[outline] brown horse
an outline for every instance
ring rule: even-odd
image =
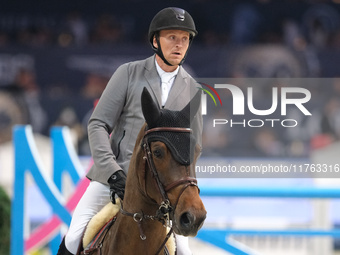
[[[157,254],[164,254],[164,246],[172,231],[179,235],[190,236],[195,236],[206,218],[206,211],[199,194],[194,168],[200,150],[194,139],[190,125],[193,113],[197,112],[200,102],[199,92],[183,110],[179,111],[160,110],[152,99],[148,91],[144,88],[142,95],[142,108],[146,123],[141,130],[137,138],[133,154],[131,159],[127,178],[125,195],[122,207],[101,245],[101,254],[117,254],[121,255],[138,254],[152,255]]]

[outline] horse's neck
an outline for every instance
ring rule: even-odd
[[[133,217],[124,215],[120,213],[114,226],[110,231],[110,235],[112,240],[105,249],[108,249],[106,254],[112,254],[108,252],[113,252],[113,254],[127,254],[125,255],[136,254],[143,250],[143,254],[154,255],[165,239],[166,235],[166,228],[163,227],[162,223],[156,220],[143,219],[140,224],[135,221]],[[149,199],[144,192],[143,187],[141,187],[140,174],[141,169],[137,169],[144,161],[137,163],[136,156],[132,156],[131,163],[136,167],[132,168],[130,166],[123,206],[123,210],[124,210],[130,213],[142,213],[146,215],[154,216],[158,208],[157,204]],[[142,233],[146,236],[146,240],[141,240],[140,236]]]
[[[124,199],[124,207],[131,212],[142,212],[149,215],[154,215],[159,207],[152,199],[148,197],[146,189],[146,180],[150,180],[153,178],[150,172],[146,170],[146,161],[142,158],[144,158],[144,152],[140,145],[140,142],[142,138],[144,133],[140,132],[138,136],[134,152],[130,161],[129,171],[127,179],[125,196]],[[155,184],[152,181],[151,184]]]

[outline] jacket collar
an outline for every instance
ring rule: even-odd
[[[161,80],[157,72],[155,64],[155,53],[154,55],[146,59],[145,66],[145,77],[151,88],[155,98],[156,98],[159,105],[161,108]],[[165,109],[169,107],[174,103],[176,98],[182,93],[188,82],[188,76],[186,72],[184,70],[182,66],[180,66],[176,78],[172,87],[165,105]]]

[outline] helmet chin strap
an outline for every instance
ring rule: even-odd
[[[165,58],[162,51],[161,46],[159,39],[159,36],[156,32],[155,36],[156,42],[158,47],[156,49],[154,46],[152,47],[155,53],[163,60],[165,64],[169,66],[174,66],[168,62]],[[191,45],[192,41],[193,38],[190,35],[190,40],[188,48],[183,58],[179,64],[180,66],[183,63],[187,55],[189,49]]]
[[[163,60],[165,64],[169,66],[174,66],[168,62],[165,58],[162,51],[161,46],[159,39],[159,38],[158,34],[155,35],[157,46],[158,46],[157,48],[153,47],[154,50],[157,55]]]

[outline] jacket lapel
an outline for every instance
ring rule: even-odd
[[[188,79],[187,81],[187,76],[183,71],[182,67],[180,65],[180,68],[176,77],[173,85],[171,89],[167,100],[165,104],[165,108],[166,108],[170,107],[174,102],[175,104],[176,98],[178,101],[178,98],[183,92],[187,85]]]
[[[157,72],[155,65],[155,56],[151,56],[153,57],[148,58],[145,65],[145,70],[146,68],[145,74],[144,74],[147,81],[148,82],[151,89],[151,93],[153,94],[159,105],[161,108],[161,85],[160,87],[161,82],[160,78]]]

